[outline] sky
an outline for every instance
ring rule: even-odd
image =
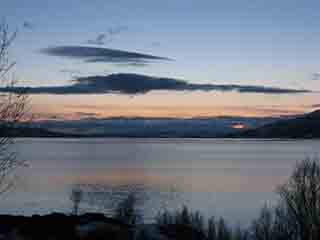
[[[320,2],[315,0],[227,0],[223,1],[209,0],[164,0],[160,1],[150,0],[96,0],[86,1],[72,0],[66,1],[58,0],[52,1],[32,0],[26,1],[12,0],[1,3],[0,15],[9,25],[12,30],[18,29],[18,35],[10,50],[10,58],[17,62],[13,75],[19,80],[20,87],[29,87],[32,111],[38,118],[45,119],[50,118],[77,119],[86,114],[98,117],[119,116],[178,117],[215,116],[224,115],[261,116],[296,114],[307,112],[319,107],[320,75],[320,30]]]

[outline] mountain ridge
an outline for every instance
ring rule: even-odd
[[[281,120],[253,129],[246,130],[234,135],[229,135],[229,137],[244,138],[278,138],[301,139],[309,139],[320,138],[320,109],[314,111],[301,116],[290,119]]]
[[[273,138],[286,139],[297,139],[320,138],[320,109],[307,114],[275,118],[269,117],[264,118],[228,117],[202,118],[176,119],[177,118],[129,118],[85,119],[81,120],[49,121],[22,123],[10,128],[0,127],[0,136],[21,137],[74,138],[86,138],[90,137],[103,138],[202,138],[246,138],[269,139]],[[237,130],[234,125],[241,126]]]

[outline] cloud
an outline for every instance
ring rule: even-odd
[[[61,69],[60,71],[61,73],[65,73],[72,74],[72,75],[79,74],[77,75],[81,74],[81,71],[72,69]]]
[[[106,34],[102,33],[98,35],[95,39],[91,39],[87,41],[88,44],[97,45],[103,45],[105,44],[106,36],[107,38]]]
[[[128,30],[128,27],[126,26],[114,26],[116,27],[111,27],[107,29],[106,33],[102,33],[98,34],[96,38],[87,40],[86,43],[88,44],[95,45],[99,45],[99,46],[103,45],[107,42],[109,42],[113,41],[114,37],[117,35],[118,35],[123,32]]]
[[[178,91],[193,91],[197,90],[204,91],[218,91],[222,92],[229,91],[236,91],[242,93],[280,94],[290,94],[307,93],[312,91],[299,89],[292,89],[272,87],[247,85],[221,84],[200,84],[169,78],[165,78],[153,77],[142,75],[126,73],[120,73],[118,74],[112,74],[104,76],[97,76],[79,77],[74,79],[72,85],[62,86],[30,87],[12,87],[0,88],[0,92],[19,92],[24,91],[30,94],[106,94],[110,93],[135,95],[136,94],[143,94],[155,90]]]
[[[30,30],[31,30],[35,27],[34,26],[31,22],[25,21],[23,23],[23,28]]]
[[[320,72],[316,72],[312,74],[312,80],[320,80]]]
[[[149,62],[145,61],[137,61],[135,62],[121,63],[117,63],[116,66],[123,67],[144,67],[148,66]]]
[[[90,112],[75,112],[76,115],[81,118],[92,118],[99,117],[99,114]]]
[[[119,64],[142,64],[140,63],[147,64],[156,61],[162,60],[163,61],[168,61],[173,60],[165,57],[161,57],[148,54],[139,53],[107,48],[92,47],[76,46],[60,46],[56,47],[51,47],[41,50],[42,53],[52,56],[68,57],[69,58],[81,59],[87,62],[103,62]]]

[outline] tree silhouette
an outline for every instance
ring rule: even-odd
[[[17,159],[16,153],[12,148],[12,146],[15,142],[13,131],[16,126],[16,124],[24,118],[27,108],[28,97],[25,92],[15,93],[10,93],[10,91],[5,93],[0,93],[0,194],[6,192],[12,186],[12,182],[7,178],[17,167],[25,164],[25,162]],[[12,76],[12,72],[15,65],[15,62],[10,61],[8,51],[12,43],[16,36],[16,32],[11,33],[5,21],[0,24],[0,83],[2,88],[13,88],[18,83]]]
[[[287,183],[284,184],[279,187],[279,193],[282,200],[287,209],[289,215],[288,219],[292,221],[291,225],[295,226],[300,239],[312,240],[319,239],[320,235],[320,166],[319,161],[315,160],[307,159],[296,165],[292,175]]]

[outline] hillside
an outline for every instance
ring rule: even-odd
[[[235,134],[242,130],[234,127],[237,124],[243,125],[247,127],[254,128],[279,120],[281,118],[259,117],[243,117],[235,116],[231,117],[221,116],[219,117],[205,117],[183,118],[158,118],[136,117],[123,117],[101,118],[85,118],[77,120],[57,120],[37,121],[39,122],[29,124],[29,126],[38,127],[54,132],[76,134],[80,134],[84,136],[99,137],[123,137],[156,138],[160,137],[165,138],[207,138],[222,137],[228,134]]]
[[[68,134],[57,132],[51,131],[43,128],[29,127],[9,127],[11,128],[5,127],[0,127],[0,137],[79,137],[79,135],[75,134]]]
[[[320,110],[316,110],[316,111],[306,114],[302,116],[291,119],[284,120],[280,120],[276,122],[268,124],[258,128],[254,129],[247,130],[240,133],[230,137],[251,138],[320,138]]]

